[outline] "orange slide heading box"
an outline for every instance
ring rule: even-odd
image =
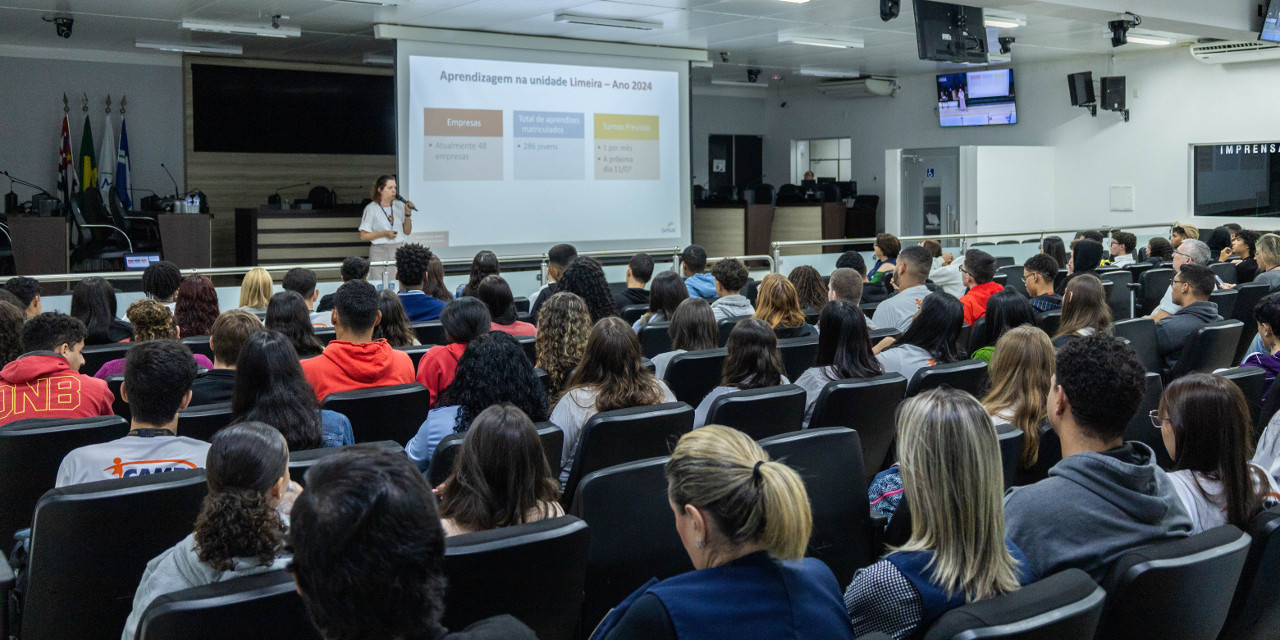
[[[425,108],[424,113],[424,136],[491,137],[503,137],[503,112],[499,110],[453,109],[441,109]]]

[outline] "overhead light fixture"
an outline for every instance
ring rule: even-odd
[[[663,23],[659,21],[634,20],[582,15],[565,12],[555,12],[553,21],[560,23],[579,24],[639,30],[647,30],[662,29]]]
[[[724,79],[712,79],[710,84],[724,86],[734,86],[754,88],[766,88],[769,86],[767,81],[765,82],[754,82],[734,80]]]
[[[1176,43],[1173,38],[1143,34],[1137,34],[1130,32],[1127,36],[1128,43],[1141,44],[1155,46],[1167,46]]]
[[[781,0],[779,1],[797,4],[801,4],[809,2],[809,0]]]
[[[300,27],[290,26],[280,26],[223,22],[203,20],[183,19],[181,28],[193,31],[282,38],[291,37],[299,37],[301,33]]]
[[[330,2],[338,2],[351,4],[355,4],[379,6],[398,6],[403,4],[407,4],[407,0],[326,0]]]
[[[809,68],[801,68],[798,74],[808,76],[834,78],[854,78],[859,77],[860,73],[856,70],[821,69]]]
[[[363,64],[392,65],[394,64],[394,59],[393,55],[367,52],[363,55]]]
[[[864,42],[860,39],[850,39],[846,40],[815,37],[784,33],[779,33],[778,38],[779,43],[801,44],[805,45],[843,49],[856,48],[864,48]]]
[[[194,43],[172,43],[135,40],[135,48],[151,49],[169,52],[238,55],[243,54],[241,45],[200,44]]]
[[[1010,29],[1026,26],[1027,23],[1025,18],[1016,16],[989,13],[984,15],[984,26],[989,28]]]
[[[706,60],[704,61],[692,61],[689,63],[691,68],[714,68],[714,63],[710,60]]]

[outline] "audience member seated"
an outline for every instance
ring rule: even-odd
[[[828,286],[828,302],[835,301],[841,301],[848,302],[856,306],[861,303],[864,287],[863,279],[858,272],[850,268],[837,268],[830,274]]]
[[[446,305],[440,317],[447,344],[434,346],[427,351],[419,362],[416,379],[428,389],[433,403],[454,379],[459,360],[469,343],[474,339],[490,332],[491,320],[486,305],[477,298],[457,298]]]
[[[1004,539],[1005,520],[1001,502],[1003,487],[1000,447],[989,419],[977,401],[967,393],[943,387],[904,401],[897,420],[897,448],[904,495],[911,506],[911,535],[908,541],[874,564],[857,572],[844,595],[845,604],[857,635],[880,632],[895,638],[918,637],[942,614],[959,606],[1011,592],[1033,581],[1035,576],[1017,545]]]
[[[885,338],[875,348],[876,357],[886,373],[898,373],[910,381],[919,369],[959,361],[963,357],[956,344],[963,321],[963,305],[955,298],[944,292],[938,292],[925,298],[916,319],[900,338]]]
[[[836,269],[848,268],[852,269],[858,273],[863,282],[862,301],[869,303],[878,303],[888,298],[890,293],[883,283],[871,283],[867,275],[867,269],[865,261],[858,251],[845,251],[837,260]]]
[[[387,289],[378,292],[378,308],[381,315],[381,320],[374,330],[373,339],[384,339],[393,347],[400,347],[419,346],[420,343],[397,294]]]
[[[924,300],[932,294],[925,283],[929,276],[932,262],[927,251],[922,247],[908,247],[899,254],[893,277],[893,284],[898,290],[895,295],[879,303],[872,315],[872,319],[878,328],[895,328],[903,334],[909,329]]]
[[[1276,377],[1280,370],[1280,336],[1276,336],[1280,328],[1280,294],[1268,294],[1256,305],[1253,312],[1257,327],[1258,336],[1261,341],[1263,351],[1250,353],[1246,355],[1241,365],[1258,367],[1264,369],[1264,383],[1262,399],[1250,399],[1264,404]]]
[[[182,337],[209,336],[212,325],[220,313],[217,294],[210,279],[201,275],[194,275],[184,278],[175,296],[174,315]]]
[[[902,249],[901,244],[897,237],[888,233],[879,233],[874,242],[873,253],[876,260],[869,275],[871,283],[882,283],[886,277],[895,275],[897,260]],[[928,258],[931,266],[932,258],[926,250],[925,254]]]
[[[1048,459],[1041,459],[1041,438],[1051,428],[1047,420],[1046,401],[1051,386],[1055,363],[1055,351],[1047,335],[1035,326],[1024,325],[1012,329],[1000,337],[991,359],[989,368],[990,390],[983,399],[983,405],[995,426],[1009,424],[1023,432],[1022,447],[1012,484],[1021,486],[1044,479],[1050,466],[1060,457],[1060,453]]]
[[[515,306],[511,288],[503,277],[499,275],[486,276],[474,289],[476,296],[487,306],[492,320],[491,331],[498,331],[514,336],[537,336],[537,327],[529,323],[518,320],[518,314]]]
[[[209,443],[176,434],[179,411],[187,407],[191,397],[190,386],[196,375],[197,370],[189,349],[175,340],[160,339],[135,344],[129,349],[120,398],[130,405],[131,429],[125,437],[113,441],[76,448],[64,457],[56,477],[56,487],[95,481],[138,476],[177,470],[203,468]],[[111,393],[105,390],[107,410],[97,415],[110,415]]]
[[[325,345],[315,336],[315,326],[311,321],[311,315],[303,298],[294,291],[283,291],[272,295],[265,319],[265,327],[270,330],[277,331],[289,339],[299,358],[305,359],[317,356],[322,352]]]
[[[304,376],[302,367],[287,338],[274,330],[253,333],[243,346],[236,366],[237,376],[231,399],[232,423],[247,422],[265,423],[281,432],[292,451],[298,451],[354,444],[352,425],[346,416],[335,411],[320,409],[315,392]]]
[[[767,324],[757,318],[747,318],[736,324],[729,336],[727,344],[727,356],[722,369],[720,384],[711,390],[698,405],[695,412],[694,428],[705,426],[713,401],[727,393],[781,385],[790,383],[786,376],[783,360],[777,345],[777,339],[772,330]]]
[[[309,269],[301,268],[294,268],[287,272],[282,282],[283,291],[292,291],[298,293],[302,298],[306,306],[312,324],[321,328],[330,328],[330,314],[314,311],[314,306],[318,298],[318,292],[316,288],[317,280],[315,273]]]
[[[171,262],[163,260],[150,263],[143,273],[141,285],[143,291],[148,298],[160,304],[172,313],[175,305],[175,294],[182,283],[183,277],[179,268]]]
[[[1060,309],[1062,305],[1062,296],[1055,293],[1054,288],[1055,279],[1059,270],[1059,264],[1049,255],[1042,252],[1031,257],[1025,261],[1023,271],[1024,287],[1029,298],[1029,302],[1034,310],[1038,313]]]
[[[42,313],[42,305],[39,282],[32,278],[24,276],[17,276],[6,281],[4,288],[19,299],[22,305],[22,309],[28,318],[34,317]]]
[[[1049,236],[1042,239],[1040,247],[1040,253],[1053,258],[1058,268],[1062,269],[1066,268],[1068,257],[1065,246],[1061,238],[1057,236]]]
[[[919,245],[927,250],[932,258],[932,265],[929,275],[929,280],[935,285],[950,294],[958,298],[964,295],[966,290],[962,273],[964,258],[956,262],[952,253],[943,253],[941,244],[935,240],[924,240]]]
[[[645,326],[650,323],[663,322],[670,322],[678,305],[690,297],[681,277],[673,271],[663,271],[655,276],[652,280],[648,311],[639,318],[633,325],[633,330],[637,333]]]
[[[262,423],[247,423],[222,429],[213,438],[207,454],[206,478],[208,487],[193,533],[149,562],[134,596],[132,610],[126,622],[122,640],[132,640],[136,635],[144,612],[155,598],[181,590],[285,568],[290,555],[284,544],[288,528],[287,516],[301,487],[290,479],[288,467],[289,449],[277,431]]]
[[[239,308],[222,314],[214,321],[209,340],[210,348],[213,354],[213,367],[198,374],[191,386],[192,393],[191,406],[195,406],[226,402],[231,399],[236,378],[236,367],[243,346],[252,334],[264,330],[262,323],[255,315]]]
[[[757,292],[755,318],[762,320],[772,328],[779,339],[811,336],[816,334],[815,327],[807,323],[805,313],[800,307],[797,292],[790,280],[778,273],[771,273],[766,275],[759,285]]]
[[[1170,283],[1174,303],[1181,307],[1177,313],[1156,323],[1155,329],[1158,347],[1168,367],[1172,368],[1180,357],[1184,346],[1194,333],[1206,324],[1222,319],[1217,310],[1217,305],[1208,299],[1216,287],[1216,277],[1210,268],[1192,264],[1184,265]]]
[[[1239,388],[1231,380],[1215,375],[1195,373],[1174,380],[1163,392],[1159,408],[1152,417],[1153,427],[1160,429],[1164,445],[1173,461],[1173,468],[1169,476],[1191,521],[1193,535],[1227,523],[1248,531],[1252,519],[1260,510],[1280,503],[1280,491],[1266,469],[1247,461],[1251,447],[1251,422],[1249,406]]]
[[[1207,245],[1197,240],[1186,240],[1172,253],[1172,267],[1177,275],[1184,264],[1193,264],[1206,267],[1210,260],[1210,254]],[[1180,306],[1172,301],[1172,285],[1166,291],[1157,309],[1149,315],[1154,321],[1158,322],[1178,312]],[[1276,237],[1276,243],[1270,245],[1275,247],[1278,264],[1280,264],[1280,237]],[[1259,260],[1264,258],[1263,242],[1259,242]],[[1276,283],[1280,285],[1280,272],[1276,272]],[[1266,278],[1264,274],[1259,274],[1258,279]]]
[[[1171,231],[1169,240],[1174,250],[1178,249],[1185,240],[1199,240],[1200,233],[1198,228],[1189,224],[1175,221]]]
[[[1173,258],[1173,248],[1168,239],[1159,236],[1155,236],[1148,241],[1147,248],[1147,262],[1157,267],[1162,266],[1166,263],[1171,262]]]
[[[1026,298],[1020,293],[1011,289],[1005,289],[994,294],[986,302],[985,322],[981,331],[982,335],[978,336],[980,343],[986,345],[971,353],[970,357],[990,363],[995,346],[999,338],[1011,329],[1025,325],[1035,325],[1035,311]]]
[[[439,496],[440,518],[446,537],[533,522],[565,515],[559,501],[560,487],[549,466],[535,424],[519,408],[504,402],[487,408],[476,417],[463,440],[452,474],[436,491]]]
[[[257,314],[265,314],[273,292],[273,281],[268,271],[260,267],[255,267],[247,272],[241,283],[239,301],[240,309]]]
[[[353,280],[367,280],[370,270],[369,260],[360,256],[348,256],[343,261],[340,271],[342,282]],[[333,307],[333,293],[321,297],[315,308],[317,312],[330,312]]]
[[[709,299],[716,297],[713,276],[705,272],[707,261],[707,255],[705,251],[700,245],[692,244],[685,248],[682,253],[680,259],[682,273],[689,297],[699,297]]]
[[[6,364],[0,372],[0,425],[29,418],[78,418],[111,415],[114,397],[104,381],[78,373],[85,360],[81,353],[87,331],[78,319],[56,312],[40,314],[20,325],[22,354]]]
[[[1110,264],[1115,267],[1123,267],[1135,263],[1135,253],[1137,249],[1137,240],[1135,234],[1118,230],[1112,232],[1109,248]]]
[[[1047,576],[1072,567],[1083,570],[1100,582],[1115,559],[1124,553],[1138,547],[1187,536],[1193,527],[1170,478],[1157,464],[1154,452],[1140,441],[1124,442],[1124,434],[1146,391],[1145,369],[1132,348],[1106,335],[1094,335],[1076,340],[1057,351],[1055,372],[1047,403],[1048,418],[1061,442],[1063,459],[1053,467],[1048,478],[1030,485],[1008,489],[1005,498],[1007,536],[1024,552],[1035,575]]]
[[[806,370],[794,383],[806,390],[806,406],[804,424],[808,425],[817,399],[827,383],[838,380],[868,378],[884,373],[883,367],[873,354],[868,327],[864,316],[856,304],[843,300],[828,302],[819,316],[819,340],[813,367]],[[832,273],[832,282],[836,283],[836,274]],[[837,268],[837,273],[847,270]]]
[[[21,307],[7,302],[0,295],[0,369],[17,359],[23,354],[22,341],[22,335],[23,327],[26,317]]]
[[[1221,262],[1227,262],[1231,255],[1234,232],[1224,225],[1220,225],[1212,229],[1209,233],[1205,241],[1210,251],[1212,258]]]
[[[583,358],[592,325],[589,312],[584,301],[573,293],[562,292],[551,296],[543,307],[536,342],[536,366],[547,374],[546,384],[549,402],[553,404],[558,400],[565,383]]]
[[[552,411],[550,421],[565,431],[562,458],[561,483],[566,482],[578,446],[581,429],[592,416],[599,412],[672,402],[676,400],[670,389],[643,366],[639,341],[634,332],[619,318],[607,318],[594,325],[589,336],[582,361],[569,378],[563,394]]]
[[[531,303],[530,315],[532,323],[538,324],[538,315],[542,305],[554,294],[558,291],[556,284],[562,276],[564,272],[577,257],[577,250],[570,244],[559,244],[550,248],[547,253],[546,281],[533,295],[529,296]]]
[[[537,640],[532,631],[511,616],[499,616],[474,623],[459,633],[451,634],[441,625],[446,587],[443,564],[445,540],[432,491],[420,472],[398,452],[359,447],[319,460],[307,474],[307,488],[297,498],[292,513],[289,546],[294,554],[289,566],[311,620],[326,640],[404,640],[420,638],[443,640]]]
[[[472,340],[459,360],[454,380],[440,395],[417,432],[404,447],[408,456],[425,472],[428,467],[437,445],[446,436],[452,433],[465,433],[476,416],[493,405],[509,403],[518,408],[537,423],[548,419],[548,401],[546,392],[516,339],[502,332],[491,331]]]
[[[710,272],[714,280],[715,290],[717,298],[710,304],[716,321],[724,320],[730,318],[751,316],[756,311],[750,300],[739,293],[749,280],[749,274],[742,262],[732,258],[728,258],[719,261],[711,267]]]
[[[384,340],[374,340],[371,334],[382,318],[377,306],[378,291],[366,281],[350,281],[341,285],[335,294],[335,307],[332,313],[336,339],[330,342],[319,356],[303,361],[302,366],[306,379],[312,386],[320,403],[331,393],[350,390],[411,383],[416,380],[412,362],[408,354],[393,348]],[[402,265],[399,272],[403,278],[405,270]]]
[[[576,259],[564,272],[556,287],[556,292],[567,292],[576,294],[584,300],[591,314],[593,323],[605,317],[618,317],[621,313],[614,301],[601,265],[592,258],[583,256]]]
[[[653,276],[654,264],[652,257],[643,252],[632,257],[628,264],[626,279],[627,289],[620,293],[614,294],[615,303],[620,310],[628,306],[637,305],[647,305],[649,301],[649,293],[645,288]]]
[[[682,436],[666,466],[670,502],[675,513],[675,525],[695,570],[663,581],[651,580],[613,609],[591,637],[597,640],[688,637],[693,629],[699,637],[719,639],[756,638],[798,638],[853,639],[854,633],[840,597],[840,588],[829,568],[818,559],[804,557],[811,534],[812,520],[806,488],[797,473],[781,462],[774,461],[744,433],[714,424]]]
[[[180,339],[181,335],[176,323],[174,315],[158,302],[150,299],[141,299],[131,304],[125,313],[134,327],[133,343],[140,343],[151,340]],[[125,373],[126,358],[119,358],[105,362],[93,376],[104,381],[109,376]],[[193,359],[198,368],[211,369],[214,365],[205,355],[193,354]],[[78,362],[83,363],[82,357]]]
[[[1100,266],[1104,251],[1100,241],[1096,241],[1086,238],[1081,238],[1075,245],[1067,264],[1068,275],[1059,289],[1066,298],[1066,288],[1072,281],[1086,275],[1099,277],[1096,270]]]
[[[96,276],[90,276],[77,283],[72,292],[70,315],[84,323],[88,332],[85,344],[89,346],[108,344],[130,340],[133,336],[133,326],[117,318],[117,301],[114,288],[107,280]]]
[[[960,300],[964,307],[964,315],[965,323],[971,325],[987,314],[987,301],[994,294],[1003,290],[1003,286],[995,282],[996,263],[994,257],[980,250],[971,249],[966,252],[964,264],[960,267],[964,284],[968,291]]]
[[[396,265],[400,299],[411,322],[420,322],[437,320],[446,302],[425,293],[424,285],[428,277],[429,264],[433,256],[431,251],[419,244],[409,242],[396,249]],[[337,304],[335,296],[335,309]]]
[[[456,291],[456,297],[477,296],[477,288],[482,280],[488,276],[501,274],[501,265],[495,253],[488,250],[483,250],[476,253],[470,266],[468,282],[458,287]]]
[[[423,291],[429,296],[435,298],[445,304],[453,300],[454,296],[447,288],[444,283],[445,274],[443,265],[439,257],[433,253],[428,263],[426,275],[423,287]]]
[[[711,306],[703,298],[686,298],[678,306],[668,328],[668,332],[673,350],[656,355],[651,360],[655,368],[655,375],[659,378],[663,378],[667,367],[673,357],[684,352],[718,348],[719,344],[719,328]]]
[[[797,296],[802,310],[807,314],[815,314],[819,313],[828,300],[827,286],[823,283],[821,276],[814,267],[807,265],[801,265],[794,268],[788,277],[797,291]]]
[[[1238,259],[1232,261],[1236,266],[1236,278],[1237,284],[1247,284],[1253,282],[1259,271],[1259,267],[1256,257],[1256,244],[1261,235],[1257,231],[1243,229],[1237,233],[1233,234],[1233,241],[1231,249]]]
[[[1060,349],[1071,341],[1096,334],[1109,336],[1112,332],[1112,320],[1111,311],[1105,296],[1105,289],[1098,277],[1090,276],[1072,279],[1064,291],[1062,312],[1058,331],[1053,338],[1053,344],[1056,349]]]

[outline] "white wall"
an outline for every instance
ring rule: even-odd
[[[100,154],[106,96],[112,96],[112,127],[118,145],[120,115],[118,110],[121,97],[128,96],[127,117],[133,186],[170,194],[174,188],[158,164],[166,163],[182,187],[183,174],[182,79],[176,56],[166,65],[9,56],[0,51],[0,85],[3,96],[0,105],[0,168],[56,193],[59,138],[62,118],[62,95],[67,94],[70,107],[70,129],[73,154],[78,154],[83,127],[82,96],[88,95],[90,124],[94,137],[94,159]],[[34,190],[19,186],[14,189],[22,200],[29,199]],[[105,61],[109,54],[92,53]],[[150,194],[137,190],[137,199]],[[0,186],[7,193],[8,183]]]
[[[765,105],[765,98],[701,93],[694,91],[691,97],[690,148],[692,183],[706,185],[709,178],[708,136],[720,134],[751,135],[764,135],[767,129]],[[774,174],[767,168],[768,144],[766,139],[766,164],[764,182],[777,186],[787,182],[788,170]]]
[[[964,230],[978,233],[1033,229],[1038,226],[1035,219],[1028,219],[1028,212],[1038,211],[1048,219],[1053,219],[1053,201],[1046,202],[1044,195],[1055,187],[1055,149],[1051,147],[972,146],[974,157],[974,204],[971,211],[978,212],[976,228],[965,226]]]

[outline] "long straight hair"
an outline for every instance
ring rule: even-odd
[[[643,367],[639,342],[634,330],[618,317],[610,315],[596,323],[589,336],[582,361],[569,379],[566,390],[593,388],[596,392],[594,407],[599,412],[661,403],[665,395],[663,386],[652,373]]]
[[[1019,461],[1019,468],[1028,469],[1037,462],[1041,434],[1040,425],[1047,416],[1046,403],[1056,365],[1054,348],[1046,333],[1035,326],[1024,325],[1009,330],[996,343],[990,366],[991,389],[983,400],[983,407],[990,414],[1013,412],[1011,423],[1024,433],[1023,445]]]
[[[315,335],[309,312],[301,295],[293,291],[282,291],[272,296],[268,305],[264,324],[267,329],[278,332],[288,339],[299,357],[307,358],[319,355],[325,347]]]
[[[240,290],[239,303],[240,307],[248,307],[256,309],[266,309],[272,295],[273,280],[269,272],[260,267],[255,267],[246,274],[242,281]]]
[[[819,317],[819,340],[814,367],[832,367],[825,375],[831,380],[872,377],[884,373],[883,367],[873,354],[871,340],[865,317],[858,305],[845,300],[827,302]]]
[[[706,300],[701,298],[687,298],[679,303],[670,321],[668,332],[673,349],[691,351],[717,348],[719,339],[719,330],[714,313]]]
[[[805,321],[805,315],[800,306],[798,295],[795,287],[787,277],[777,273],[770,273],[765,276],[759,285],[757,293],[755,318],[759,318],[774,328],[791,328],[800,327]]]
[[[908,329],[903,335],[890,349],[906,345],[912,345],[927,351],[939,364],[955,362],[959,356],[956,344],[964,319],[963,305],[958,299],[943,291],[937,291],[928,295],[923,299],[918,313]]]
[[[999,444],[990,419],[977,400],[965,392],[944,387],[907,399],[900,407],[897,418],[897,443],[905,494],[912,511],[911,537],[895,551],[928,551],[934,554],[927,567],[932,570],[932,580],[949,597],[963,591],[967,603],[1018,590],[1017,563],[1005,545],[1005,519],[1003,509],[1003,474]]]
[[[416,334],[405,311],[398,295],[389,289],[382,289],[378,295],[378,307],[382,314],[382,318],[378,325],[374,327],[373,339],[385,338],[391,347],[403,347],[412,346],[416,338]]]
[[[721,385],[734,387],[744,390],[781,385],[785,366],[777,344],[777,338],[772,328],[760,319],[747,318],[738,322],[730,334],[727,343],[727,356],[723,366]]]
[[[1069,336],[1087,328],[1092,328],[1097,334],[1110,334],[1112,330],[1112,314],[1106,300],[1105,289],[1100,279],[1091,274],[1084,274],[1071,279],[1064,290],[1062,312],[1059,330],[1054,337]]]
[[[438,256],[433,253],[428,263],[427,270],[427,276],[424,281],[424,292],[428,295],[447,303],[454,300],[454,296],[444,284],[445,273],[443,265]]]
[[[689,298],[687,288],[679,274],[668,270],[659,273],[653,277],[650,286],[649,310],[643,315],[641,320],[642,324],[648,323],[654,316],[660,314],[663,320],[670,322],[673,318],[679,304]]]
[[[114,289],[108,281],[100,277],[93,276],[82,279],[73,289],[71,300],[71,315],[85,324],[88,331],[86,344],[105,344],[110,342],[109,330],[113,323],[116,323],[117,303]]]
[[[323,438],[320,411],[314,390],[305,378],[296,353],[289,339],[277,331],[266,330],[252,334],[242,348],[237,362],[231,402],[233,422],[263,422],[279,430],[284,436],[290,450],[295,451],[320,448]]]
[[[993,294],[987,302],[984,327],[984,334],[981,341],[982,346],[995,345],[1001,336],[1008,331],[1016,327],[1035,324],[1035,311],[1023,294],[1011,289],[1006,289]]]
[[[1057,236],[1048,236],[1043,239],[1041,243],[1041,252],[1053,258],[1060,267],[1064,267],[1067,263],[1067,256],[1063,240]]]
[[[461,296],[476,296],[479,283],[490,275],[496,275],[501,273],[500,263],[495,253],[489,250],[482,250],[475,255],[471,264],[468,282],[461,292]]]

